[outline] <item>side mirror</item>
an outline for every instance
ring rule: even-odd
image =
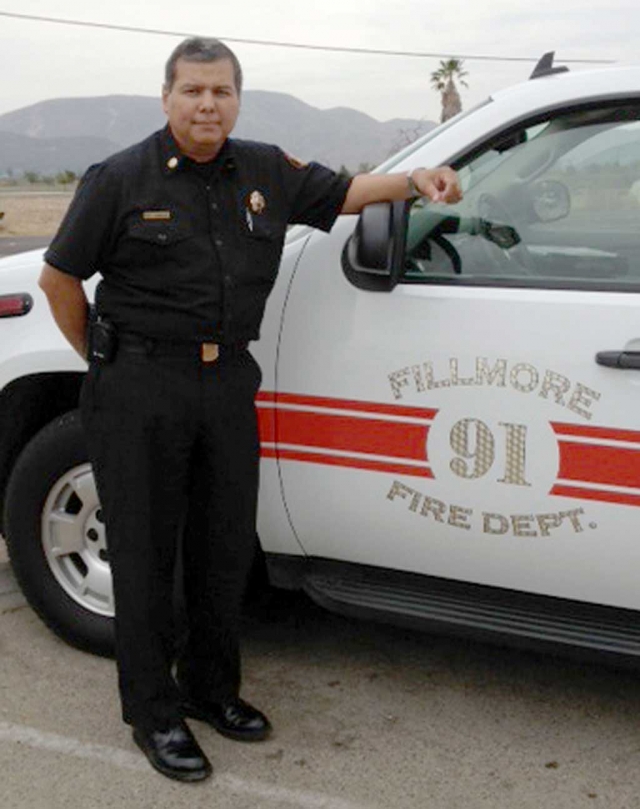
[[[405,241],[410,201],[388,203],[377,203],[366,206],[360,214],[355,231],[346,243],[342,257],[343,269],[347,278],[357,287],[371,291],[390,291],[398,284],[404,270]]]

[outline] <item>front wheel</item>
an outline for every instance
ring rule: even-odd
[[[24,594],[31,606],[48,626],[64,640],[81,649],[110,657],[114,650],[114,606],[111,575],[107,554],[104,524],[78,412],[74,411],[57,418],[36,435],[23,451],[12,473],[7,489],[4,521],[8,551],[13,569]]]

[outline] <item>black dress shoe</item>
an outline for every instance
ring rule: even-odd
[[[166,730],[149,730],[138,727],[133,727],[133,739],[143,752],[153,767],[166,776],[181,781],[198,781],[206,778],[212,773],[212,766],[198,744],[185,722],[180,721],[173,726]]]
[[[234,697],[218,703],[200,701],[184,700],[182,705],[183,715],[209,723],[221,734],[229,738],[240,741],[258,741],[266,739],[272,730],[269,720],[261,712],[238,697]]]

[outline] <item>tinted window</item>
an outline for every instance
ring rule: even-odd
[[[406,283],[452,283],[640,289],[640,106],[620,106],[586,110],[556,117],[504,135],[490,143],[459,169],[466,198],[456,206],[435,205],[421,199],[412,206],[408,231]]]

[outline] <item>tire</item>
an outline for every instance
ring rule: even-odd
[[[10,560],[17,579],[28,602],[48,627],[64,640],[77,648],[104,656],[112,656],[114,652],[114,602],[101,513],[78,411],[73,411],[57,418],[38,433],[23,450],[12,472],[6,492],[4,525]]]

